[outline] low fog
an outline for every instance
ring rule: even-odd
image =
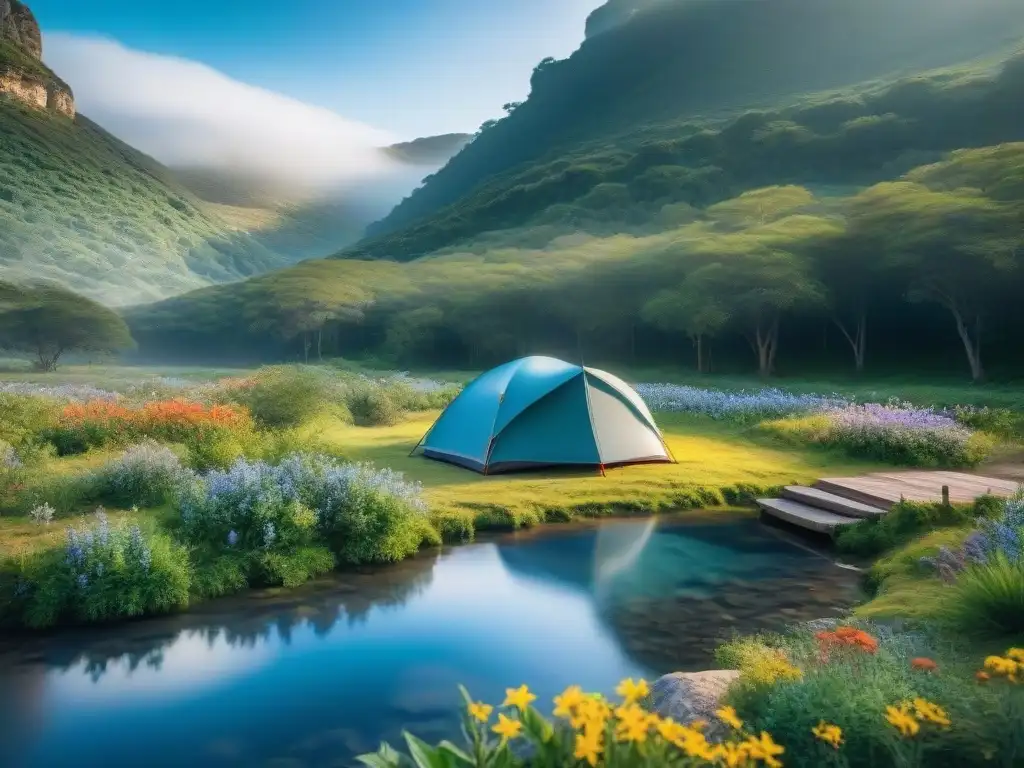
[[[334,197],[358,188],[359,196],[394,202],[413,189],[430,168],[415,169],[391,159],[379,150],[403,138],[286,96],[239,82],[205,65],[192,61],[129,49],[114,41],[58,33],[46,37],[45,56],[47,63],[74,89],[78,110],[126,142],[173,168],[204,168],[237,172],[243,177],[277,182],[288,197]]]

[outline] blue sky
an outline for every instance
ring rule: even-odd
[[[585,17],[604,0],[215,0],[189,4],[153,0],[29,0],[47,36],[107,38],[136,51],[199,61],[238,81],[280,93],[405,138],[455,131],[471,132],[483,121],[501,114],[501,104],[526,96],[531,68],[545,56],[565,57],[581,43]],[[58,72],[75,87],[89,72]]]

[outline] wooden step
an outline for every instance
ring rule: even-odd
[[[814,483],[813,488],[860,503],[888,510],[900,500],[900,493],[896,493],[894,498],[889,489],[861,478],[824,478]]]
[[[831,534],[838,527],[853,524],[859,522],[858,518],[845,516],[787,499],[758,499],[756,502],[763,512],[797,526],[813,531]]]
[[[782,493],[783,498],[802,503],[814,507],[841,515],[864,519],[875,518],[886,514],[885,509],[856,501],[816,488],[801,486],[786,486]]]

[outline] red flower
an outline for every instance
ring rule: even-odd
[[[912,669],[924,671],[935,671],[938,667],[937,663],[931,659],[920,657],[911,660]]]

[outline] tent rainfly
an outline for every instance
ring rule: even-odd
[[[477,377],[452,401],[413,451],[422,446],[425,457],[455,464],[486,474],[556,465],[605,467],[630,464],[674,461],[651,414],[639,395],[621,379],[604,371],[574,365],[550,357],[532,356],[506,363]]]

